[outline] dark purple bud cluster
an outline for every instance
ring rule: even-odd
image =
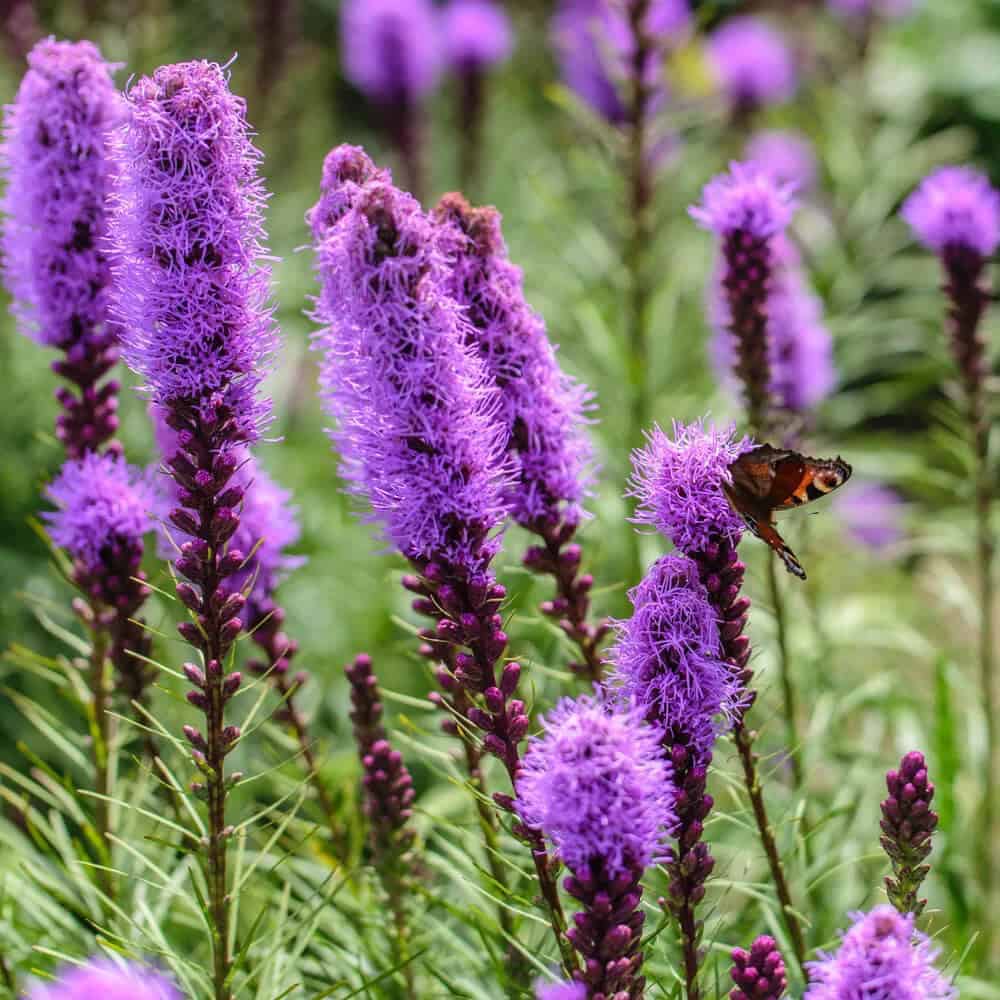
[[[383,707],[380,700],[378,684],[369,655],[361,654],[344,670],[351,687],[351,713],[354,735],[364,772],[364,810],[370,824],[371,845],[376,865],[381,868],[383,863],[401,864],[412,846],[415,834],[408,822],[412,814],[412,805],[415,795],[411,777],[400,753],[392,748],[382,723]]]
[[[109,334],[94,335],[85,340],[81,340],[66,348],[65,357],[52,363],[52,370],[75,386],[76,393],[67,386],[60,386],[54,393],[63,410],[56,419],[56,437],[64,445],[68,458],[79,458],[89,451],[97,451],[112,438],[119,426],[118,405],[119,381],[112,379],[98,386],[100,380],[118,361],[119,353],[113,336]],[[109,450],[120,452],[120,444],[112,442]]]
[[[931,808],[935,786],[929,781],[924,755],[918,751],[911,751],[903,757],[898,770],[889,771],[885,777],[889,795],[881,804],[882,818],[880,824],[883,834],[879,841],[892,863],[893,875],[885,879],[889,900],[900,913],[920,916],[926,904],[926,899],[917,899],[920,886],[930,869],[925,861],[932,849],[932,835],[938,824],[938,816]]]
[[[592,862],[587,872],[579,871],[565,879],[563,884],[567,892],[581,903],[582,909],[573,915],[573,925],[567,930],[567,937],[583,958],[582,981],[586,984],[590,1000],[629,1000],[643,996],[645,979],[641,974],[643,955],[639,949],[645,915],[640,907],[642,891],[640,881],[644,871],[644,865],[630,865],[615,877],[611,877],[601,862]]]
[[[787,988],[786,970],[782,956],[774,939],[769,936],[763,935],[754,940],[749,951],[739,948],[733,949],[731,975],[735,986],[730,995],[730,1000],[779,1000]]]

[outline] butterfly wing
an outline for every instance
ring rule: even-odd
[[[852,473],[852,467],[840,458],[825,460],[792,454],[778,463],[769,499],[771,508],[778,511],[792,509],[821,498],[837,489],[848,481]]]
[[[765,506],[753,503],[746,495],[727,487],[725,492],[735,510],[740,514],[749,530],[776,552],[789,572],[801,579],[806,579],[806,572],[796,556],[784,540],[773,523],[770,510]]]

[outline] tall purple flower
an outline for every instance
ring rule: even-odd
[[[440,661],[438,677],[454,708],[483,733],[482,747],[502,760],[512,784],[520,766],[519,744],[530,726],[523,701],[515,697],[521,667],[513,662],[500,667],[507,642],[500,611],[506,592],[489,569],[505,514],[512,471],[506,456],[507,429],[499,419],[500,396],[472,345],[473,335],[459,305],[449,296],[451,278],[444,236],[410,196],[399,191],[375,168],[358,170],[357,156],[352,151],[350,168],[324,170],[324,185],[343,186],[342,213],[330,226],[328,213],[311,212],[321,289],[315,315],[324,326],[315,340],[322,351],[321,386],[325,406],[336,424],[330,435],[341,453],[341,469],[352,493],[367,501],[386,538],[418,571],[403,582],[416,595],[415,610],[431,618],[434,626],[421,632],[431,656]],[[562,915],[540,833],[524,828],[552,924],[565,958],[572,959],[562,934]],[[475,747],[468,756],[471,773],[478,770]],[[505,809],[513,808],[509,795],[496,799]],[[336,201],[326,189],[319,204]]]
[[[123,176],[113,228],[121,259],[118,278],[125,361],[144,378],[146,394],[164,411],[166,424],[176,433],[177,450],[165,463],[177,487],[177,505],[169,516],[176,529],[192,538],[181,545],[176,571],[189,582],[178,585],[178,595],[192,615],[178,630],[197,649],[201,663],[187,663],[183,670],[194,687],[187,699],[206,715],[206,734],[191,726],[185,728],[195,764],[205,777],[203,791],[208,810],[209,913],[213,926],[213,975],[216,1000],[230,997],[229,916],[226,799],[231,782],[224,772],[225,759],[241,737],[239,727],[224,724],[225,706],[241,685],[240,673],[225,674],[226,657],[243,628],[245,598],[234,581],[247,556],[230,543],[239,528],[246,488],[233,478],[246,458],[246,446],[258,438],[271,408],[258,392],[276,339],[271,313],[262,214],[265,193],[257,172],[260,155],[251,143],[244,102],[229,91],[223,69],[206,61],[167,65],[136,83],[128,93],[130,117],[118,140]]]
[[[442,56],[438,16],[430,0],[347,0],[342,7],[341,48],[345,74],[351,82],[382,110],[388,130],[402,160],[410,188],[419,198],[423,182],[421,103],[437,82]]]
[[[911,914],[901,915],[888,905],[881,905],[866,913],[852,913],[853,925],[842,937],[841,945],[835,954],[822,954],[821,960],[807,963],[810,981],[803,1000],[843,1000],[850,997],[877,996],[886,1000],[952,1000],[958,996],[957,991],[934,966],[939,951],[925,934],[914,929],[914,919]]]
[[[795,205],[790,188],[779,184],[750,164],[732,163],[729,173],[716,177],[705,187],[701,204],[690,209],[690,214],[702,227],[715,233],[720,238],[720,251],[724,266],[721,281],[729,330],[735,343],[737,358],[735,370],[744,388],[751,427],[758,433],[765,429],[769,416],[771,374],[768,329],[768,306],[777,249],[781,248],[783,232],[791,220]]]
[[[716,609],[712,605],[694,562],[684,556],[670,555],[659,559],[629,596],[634,608],[632,618],[616,623],[619,640],[612,653],[614,688],[626,702],[644,710],[648,721],[662,731],[661,744],[672,765],[677,820],[671,831],[673,842],[666,862],[671,881],[666,902],[681,930],[686,989],[689,1000],[698,996],[697,980],[701,957],[698,947],[701,925],[695,916],[695,907],[704,895],[704,885],[715,864],[707,844],[702,841],[704,822],[714,802],[705,790],[715,737],[722,730],[738,699],[737,681],[723,661]]]
[[[906,504],[897,492],[889,486],[875,482],[857,484],[834,496],[832,503],[833,509],[853,539],[878,554],[884,553],[900,542],[906,536],[903,522]]]
[[[807,195],[816,187],[818,166],[813,146],[805,136],[795,132],[776,130],[765,130],[754,134],[746,145],[745,160],[750,163],[760,172],[771,177],[777,184],[793,188],[798,194]]]
[[[494,208],[472,208],[460,194],[448,194],[440,202],[434,214],[449,241],[453,241],[450,293],[465,310],[473,344],[500,394],[499,417],[508,435],[508,449],[516,468],[516,477],[507,491],[506,500],[514,520],[541,539],[542,545],[529,548],[524,563],[532,570],[554,576],[558,591],[556,600],[545,602],[541,610],[556,620],[581,651],[583,662],[571,666],[596,681],[602,667],[598,647],[608,628],[586,622],[592,578],[580,573],[581,549],[572,541],[583,514],[581,505],[591,480],[592,447],[584,428],[591,395],[586,388],[564,374],[546,334],[544,320],[525,302],[521,271],[510,262],[500,229],[500,215]]]
[[[182,1000],[182,995],[171,979],[157,971],[134,963],[122,964],[102,958],[95,958],[82,965],[65,968],[53,982],[38,983],[30,988],[26,995],[26,1000],[93,1000],[96,996],[106,1000]]]
[[[780,1000],[787,987],[785,964],[775,941],[769,936],[763,935],[754,940],[749,951],[739,948],[733,949],[731,977],[735,985],[730,994],[730,1000]]]
[[[765,21],[748,15],[728,19],[708,38],[708,55],[725,96],[735,114],[745,115],[762,106],[787,101],[793,96],[797,86],[797,71],[793,53],[783,36]]]
[[[564,881],[567,892],[583,904],[568,935],[585,962],[577,978],[586,983],[589,996],[639,995],[642,991],[640,940],[643,922],[640,879],[646,867],[662,856],[666,832],[676,823],[670,765],[663,755],[658,731],[644,724],[644,710],[636,707],[613,711],[600,702],[584,696],[575,701],[564,699],[542,720],[546,733],[530,745],[517,780],[517,809],[525,822],[542,830],[572,874]]]
[[[628,96],[623,92],[623,86],[630,78],[638,41],[629,20],[631,4],[617,4],[607,0],[560,0],[551,24],[551,35],[564,82],[580,98],[611,123],[617,125],[625,124],[630,116]],[[662,79],[662,60],[665,52],[684,37],[690,25],[691,16],[687,0],[650,0],[642,27],[645,38],[642,78],[653,102],[663,99],[664,85]]]
[[[3,270],[20,330],[41,344],[62,350],[66,356],[53,363],[53,369],[77,388],[60,387],[57,396],[63,408],[57,422],[57,434],[72,459],[99,448],[116,432],[118,383],[97,384],[117,361],[116,332],[107,315],[112,266],[106,242],[109,188],[114,169],[109,137],[121,118],[122,106],[112,78],[112,68],[90,42],[68,43],[49,39],[39,42],[28,56],[29,68],[22,81],[15,102],[6,108],[0,166],[8,181],[3,203]]]

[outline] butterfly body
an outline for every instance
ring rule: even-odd
[[[779,449],[763,444],[741,455],[729,468],[731,482],[723,487],[730,504],[743,519],[750,531],[776,551],[788,571],[802,579],[806,578],[805,570],[774,525],[773,515],[777,511],[789,510],[820,498],[842,486],[851,477],[852,467],[838,456],[834,459],[818,459],[805,456],[791,450]]]

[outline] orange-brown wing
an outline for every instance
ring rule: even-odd
[[[759,522],[754,526],[750,526],[753,533],[773,549],[781,559],[788,571],[804,581],[807,577],[806,572],[793,551],[789,547],[773,524],[766,522]]]
[[[771,492],[767,500],[773,510],[788,510],[816,500],[834,491],[847,482],[853,472],[851,466],[840,458],[825,460],[793,454],[778,463]]]

